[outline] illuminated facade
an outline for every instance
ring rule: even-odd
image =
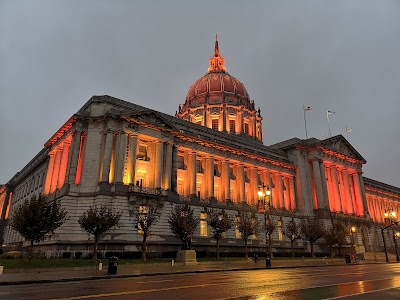
[[[23,245],[23,239],[6,224],[16,207],[30,197],[42,193],[53,199],[60,199],[70,218],[56,233],[40,245],[43,249],[76,250],[88,249],[89,242],[76,221],[93,204],[104,203],[123,213],[121,225],[104,238],[101,249],[136,250],[140,248],[141,236],[133,223],[131,212],[148,201],[158,201],[164,205],[160,221],[154,225],[148,242],[150,251],[158,252],[177,250],[179,243],[170,233],[167,220],[174,203],[184,203],[192,205],[200,221],[197,237],[194,241],[196,249],[213,249],[212,232],[207,223],[207,211],[211,208],[224,209],[234,215],[240,210],[251,212],[263,221],[263,215],[258,210],[258,188],[264,185],[270,189],[272,208],[269,216],[279,225],[274,235],[274,251],[287,251],[291,242],[281,233],[286,221],[312,215],[322,218],[328,226],[332,219],[339,219],[358,227],[357,245],[365,251],[379,250],[383,242],[377,233],[385,211],[389,209],[399,211],[400,189],[362,177],[362,166],[367,162],[341,135],[322,140],[313,138],[306,140],[295,138],[270,146],[262,145],[262,118],[241,82],[226,72],[225,63],[216,41],[208,72],[191,86],[185,101],[174,116],[169,115],[108,96],[94,96],[53,135],[38,154],[0,190],[1,225],[4,233],[3,242],[11,246]],[[220,244],[226,251],[238,249],[244,244],[233,227]],[[250,241],[251,247],[262,249],[266,242],[261,234]],[[307,251],[307,244],[300,239],[296,244],[297,251]],[[322,239],[316,250],[326,251]]]

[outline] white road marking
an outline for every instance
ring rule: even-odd
[[[169,282],[174,280],[155,280],[153,281],[148,281],[136,282],[141,284],[145,283],[149,283],[162,282]]]

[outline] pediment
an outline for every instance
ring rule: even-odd
[[[159,114],[157,112],[151,111],[152,112],[147,112],[135,114],[130,115],[131,118],[137,120],[137,121],[149,124],[171,130],[176,131],[178,131],[175,126],[174,126]]]
[[[365,163],[366,161],[356,150],[342,135],[338,135],[327,139],[320,142],[320,145],[324,147],[332,150],[336,152],[352,158],[358,160],[362,161]]]

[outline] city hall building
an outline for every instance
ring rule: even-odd
[[[171,233],[167,220],[175,204],[190,204],[199,220],[199,226],[193,241],[195,250],[215,250],[211,229],[207,224],[207,213],[212,209],[223,209],[235,217],[240,210],[251,213],[263,223],[263,211],[259,210],[258,192],[261,187],[271,190],[271,208],[267,215],[278,225],[273,235],[273,252],[284,252],[290,250],[290,240],[282,234],[285,224],[293,219],[298,223],[303,216],[320,217],[328,227],[335,220],[343,220],[349,227],[356,226],[354,236],[357,252],[382,251],[383,244],[380,227],[384,221],[384,211],[395,210],[399,215],[400,188],[362,177],[362,169],[366,161],[341,134],[323,140],[294,138],[269,146],[263,145],[262,117],[242,82],[228,73],[216,40],[214,53],[209,62],[208,72],[190,86],[185,102],[173,116],[108,96],[94,96],[52,135],[42,149],[24,168],[0,188],[1,235],[2,243],[9,247],[26,245],[24,239],[8,225],[15,209],[23,202],[38,194],[45,194],[50,200],[59,199],[68,212],[68,221],[38,246],[42,250],[79,251],[90,249],[93,243],[81,229],[77,220],[90,206],[104,204],[122,213],[121,226],[110,231],[100,243],[100,250],[140,251],[142,236],[134,224],[132,213],[142,205],[155,200],[162,205],[161,218],[152,228],[148,244],[150,253],[178,250],[181,244]],[[220,242],[223,251],[240,251],[244,244],[234,226]],[[248,243],[254,249],[265,251],[265,234],[261,232]],[[308,242],[300,239],[295,242],[296,252],[309,252]],[[327,247],[321,238],[316,245],[316,251],[327,252]],[[394,244],[390,233],[386,232],[386,241],[389,247]]]

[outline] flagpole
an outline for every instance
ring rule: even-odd
[[[306,119],[306,110],[304,104],[303,106],[304,120],[305,130],[306,140],[308,140],[307,126]]]
[[[327,113],[328,127],[329,133],[329,137],[333,136],[331,134],[330,123],[329,114],[329,110]]]

